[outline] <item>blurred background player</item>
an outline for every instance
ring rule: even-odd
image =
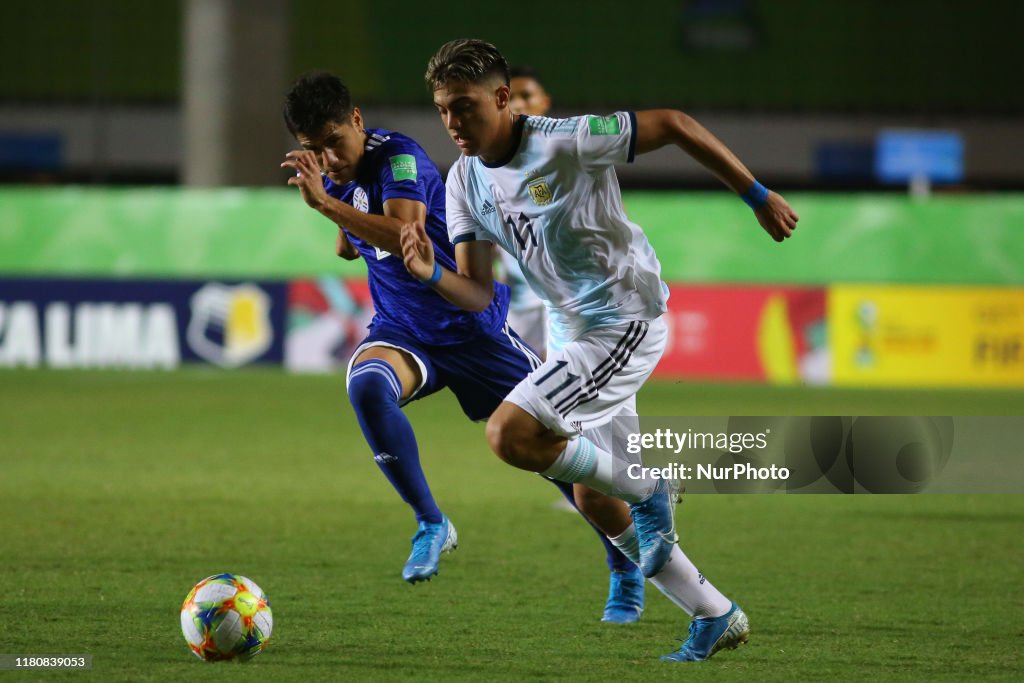
[[[508,288],[495,282],[493,301],[475,314],[456,308],[424,284],[411,277],[398,257],[401,225],[417,221],[425,224],[439,261],[454,269],[454,255],[444,218],[444,188],[440,173],[416,142],[400,133],[365,126],[360,109],[353,105],[348,89],[335,75],[315,71],[300,78],[285,96],[284,117],[288,128],[304,149],[288,153],[282,165],[297,172],[287,183],[298,187],[305,202],[338,225],[337,255],[364,259],[376,314],[367,335],[354,352],[348,366],[347,387],[351,403],[375,461],[402,499],[414,509],[418,527],[402,577],[412,584],[436,575],[441,554],[457,547],[457,530],[436,504],[421,465],[415,435],[401,406],[449,387],[469,419],[485,420],[510,390],[541,362],[505,324]],[[613,577],[603,620],[619,622],[637,621],[643,609],[642,578],[636,586],[621,569],[633,564],[595,527],[605,547]],[[573,496],[571,484],[552,481],[569,499]]]
[[[447,42],[430,58],[425,76],[443,125],[462,153],[447,176],[446,216],[458,266],[456,272],[443,267],[433,258],[432,247],[420,223],[403,227],[403,258],[411,273],[465,310],[480,310],[493,300],[492,276],[473,265],[490,258],[492,242],[513,253],[550,309],[558,350],[514,389],[488,420],[487,437],[493,451],[507,464],[578,485],[577,501],[586,488],[606,494],[607,508],[626,509],[609,495],[629,504],[629,515],[608,513],[595,521],[675,603],[694,617],[685,643],[662,660],[699,661],[747,641],[749,626],[745,612],[708,582],[678,546],[669,483],[623,476],[622,458],[616,463],[607,434],[617,419],[636,422],[635,397],[664,352],[668,331],[664,316],[669,290],[660,277],[661,266],[644,232],[624,214],[614,165],[668,145],[679,146],[748,203],[764,230],[780,243],[791,235],[799,218],[782,196],[766,189],[725,145],[685,113],[669,109],[556,119],[517,116],[511,112],[508,64],[493,44],[463,39]]]
[[[514,113],[535,116],[545,116],[551,107],[551,99],[541,81],[537,70],[527,65],[514,65],[509,67],[510,79],[510,107]]]

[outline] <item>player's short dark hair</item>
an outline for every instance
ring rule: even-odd
[[[478,84],[493,78],[499,78],[507,86],[509,82],[509,68],[506,59],[495,46],[485,41],[474,39],[456,39],[445,44],[430,58],[424,78],[433,91],[450,82],[459,82]]]
[[[538,70],[531,66],[527,65],[513,65],[509,67],[509,72],[510,78],[526,78],[534,80],[538,83],[542,83],[542,81]]]
[[[346,121],[353,111],[353,105],[349,91],[341,79],[330,73],[322,71],[311,71],[300,76],[287,92],[283,109],[284,122],[293,136],[299,133],[314,135],[321,133],[328,124]]]

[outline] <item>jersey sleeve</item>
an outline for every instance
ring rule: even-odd
[[[395,198],[415,200],[427,205],[427,189],[424,175],[427,169],[420,167],[425,163],[412,146],[389,142],[377,152],[377,179],[381,188],[381,199],[382,203]]]
[[[471,213],[469,207],[466,196],[464,180],[460,175],[458,161],[450,170],[446,183],[446,217],[449,239],[454,245],[461,242],[488,239]]]
[[[634,112],[619,112],[606,116],[587,115],[579,117],[576,132],[577,153],[582,167],[588,171],[598,171],[618,163],[630,163],[634,160],[636,141],[636,117]]]

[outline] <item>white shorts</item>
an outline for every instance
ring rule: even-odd
[[[554,352],[544,362],[513,389],[506,399],[522,408],[551,430],[565,437],[574,437],[582,432],[603,426],[625,409],[635,414],[635,396],[654,369],[664,352],[667,336],[667,326],[662,318],[649,321],[635,321],[617,326],[594,329]]]
[[[547,343],[547,311],[546,306],[542,305],[524,309],[509,309],[507,319],[509,326],[541,357],[545,356]]]

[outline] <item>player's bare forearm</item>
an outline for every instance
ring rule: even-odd
[[[667,109],[636,112],[637,137],[636,151],[641,154],[672,144],[679,147],[719,178],[723,183],[750,203],[760,224],[773,239],[780,242],[789,237],[796,228],[799,217],[782,196],[759,185],[753,174],[728,147],[692,117],[680,111]]]
[[[455,245],[458,273],[442,267],[435,260],[433,246],[422,223],[407,223],[402,230],[401,245],[404,264],[412,276],[430,286],[449,302],[461,309],[476,312],[485,311],[493,298],[493,267],[490,258],[491,251],[489,242],[471,242]]]
[[[294,170],[296,174],[288,179],[288,184],[297,187],[306,204],[362,240],[373,246],[397,254],[401,247],[400,237],[403,224],[408,221],[421,220],[425,217],[425,206],[420,202],[404,199],[395,199],[384,202],[384,216],[363,212],[329,195],[324,187],[319,165],[315,154],[308,150],[294,150],[287,153],[280,167]]]
[[[493,299],[494,291],[493,282],[487,287],[465,275],[442,268],[442,276],[440,280],[434,287],[435,291],[451,303],[461,309],[472,312],[481,312],[487,309]]]
[[[333,197],[327,196],[323,203],[314,207],[323,215],[336,224],[372,246],[394,253],[399,253],[401,249],[401,233],[403,222],[400,218],[365,213]]]
[[[494,296],[493,247],[491,241],[475,240],[454,245],[458,273],[448,272],[443,276],[437,291],[450,302],[462,309],[477,312],[485,310],[490,304]]]
[[[744,193],[754,181],[754,176],[747,168],[721,141],[694,119],[683,112],[669,109],[637,111],[637,133],[636,150],[638,154],[650,152],[670,144],[676,145],[714,174],[734,192]]]
[[[360,254],[356,248],[347,237],[342,229],[339,227],[336,243],[336,255],[346,260],[354,260],[359,258]]]

